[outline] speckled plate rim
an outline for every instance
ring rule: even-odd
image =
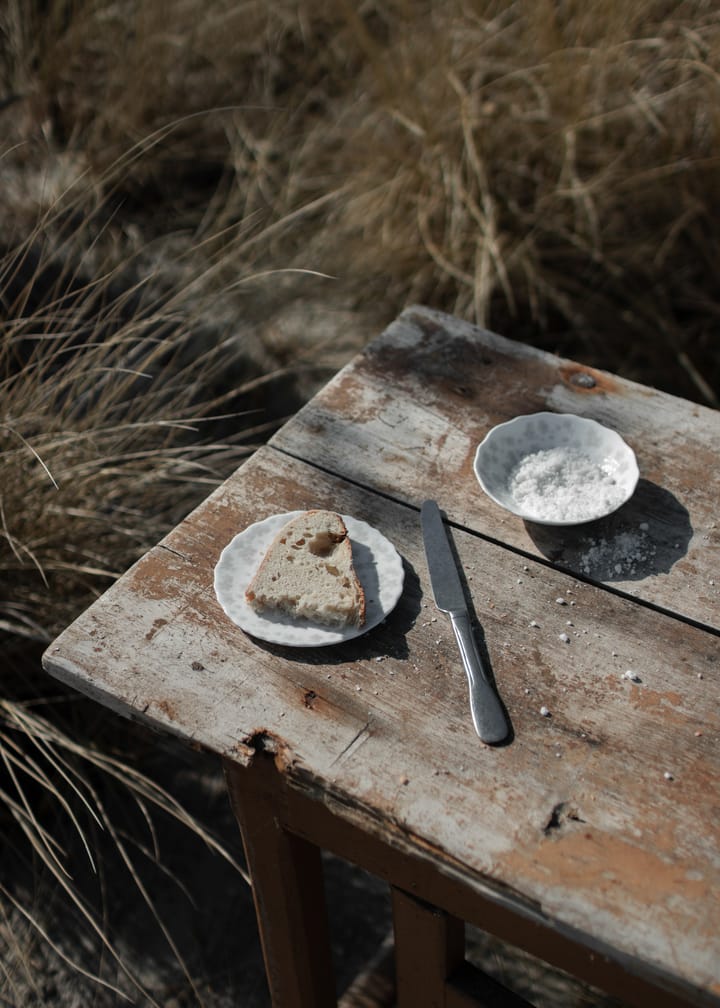
[[[580,525],[606,517],[619,509],[633,496],[639,480],[639,470],[635,453],[620,434],[594,419],[570,413],[556,413],[549,411],[540,411],[529,414],[522,414],[491,428],[477,447],[473,466],[474,472],[479,484],[487,496],[505,510],[531,523],[555,527]],[[626,483],[623,498],[612,508],[600,509],[590,516],[579,519],[557,519],[541,518],[525,510],[517,505],[509,492],[504,497],[495,492],[483,475],[482,461],[483,453],[492,442],[505,434],[514,427],[520,428],[530,422],[549,419],[551,425],[563,420],[566,425],[583,428],[596,432],[616,445],[617,449],[625,455],[628,461],[630,476]]]
[[[313,647],[337,644],[366,633],[385,619],[394,608],[403,592],[404,572],[402,558],[390,541],[376,529],[364,521],[343,515],[353,547],[353,560],[358,577],[366,593],[366,621],[362,627],[328,628],[304,619],[296,620],[280,614],[258,613],[249,606],[245,599],[245,590],[274,537],[287,522],[302,514],[303,510],[272,515],[252,524],[234,537],[224,548],[214,569],[214,587],[217,599],[226,615],[245,632],[267,642],[296,647]]]

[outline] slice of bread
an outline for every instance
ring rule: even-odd
[[[351,544],[346,527],[340,515],[330,511],[315,509],[294,518],[282,528],[270,545],[245,593],[246,601],[257,611],[278,610],[293,617],[302,617],[327,626],[363,626],[365,621],[365,595],[353,565]]]

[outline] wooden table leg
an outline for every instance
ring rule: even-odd
[[[444,1008],[446,1001],[446,979],[464,961],[465,947],[464,922],[455,917],[392,886],[391,892],[395,941],[397,1008]]]
[[[465,960],[465,926],[462,920],[397,888],[392,888],[393,918],[394,922],[397,996],[397,1008],[492,1008],[532,1008],[531,1004]]]
[[[271,754],[260,752],[247,768],[225,760],[224,767],[231,803],[239,824],[253,886],[253,894],[273,1008],[330,1008],[337,1003],[326,907],[321,852],[316,846],[290,833],[283,828],[279,814],[282,800],[281,775],[276,768]]]

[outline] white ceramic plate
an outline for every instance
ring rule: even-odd
[[[258,613],[249,606],[245,599],[245,590],[274,537],[286,523],[304,512],[295,511],[271,516],[250,526],[234,537],[224,549],[215,568],[214,587],[219,602],[228,617],[247,633],[268,642],[294,646],[320,646],[338,643],[363,634],[381,622],[394,608],[402,593],[404,574],[402,559],[392,544],[376,529],[364,522],[348,516],[343,516],[352,544],[355,569],[366,595],[366,621],[362,627],[328,628],[305,619],[293,619],[280,613]]]
[[[617,433],[593,420],[570,414],[541,412],[514,418],[491,429],[477,450],[473,469],[481,487],[492,500],[510,512],[528,521],[549,525],[574,525],[602,518],[616,510],[632,496],[640,476],[634,452]],[[556,485],[547,477],[542,483],[542,501],[539,492],[532,494],[525,492],[521,500],[516,495],[516,474],[520,465],[539,457],[536,453],[551,453],[559,464]],[[575,487],[568,479],[575,470],[578,474]],[[586,472],[580,473],[580,459],[587,463]],[[528,502],[535,502],[536,511]],[[563,456],[568,463],[563,467]]]

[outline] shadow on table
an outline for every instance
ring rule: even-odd
[[[693,532],[688,511],[671,492],[647,480],[640,480],[635,493],[629,502],[608,518],[575,526],[548,526],[525,522],[528,533],[540,552],[551,561],[585,577],[604,582],[625,582],[639,580],[669,572],[676,562],[686,554]]]

